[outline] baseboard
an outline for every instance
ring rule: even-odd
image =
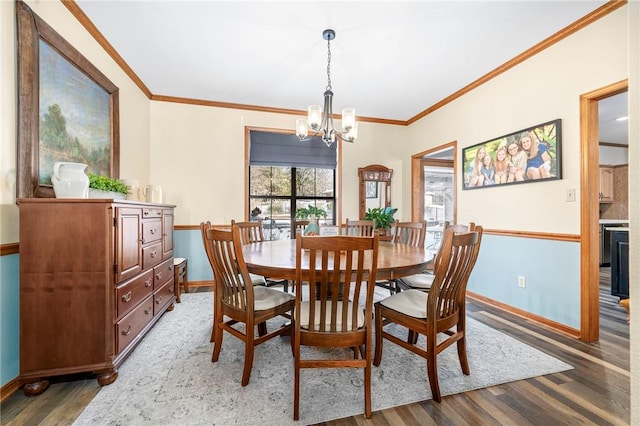
[[[12,380],[0,388],[0,402],[4,402],[8,398],[20,389],[22,385],[22,381],[17,377]]]
[[[191,288],[200,287],[211,287],[215,286],[215,282],[212,280],[203,280],[199,281],[189,281],[187,282],[185,287]]]
[[[486,297],[473,292],[467,291],[466,293],[468,297],[477,301],[528,320],[535,322],[558,333],[563,334],[576,339],[580,338],[581,334],[580,330],[569,327],[565,325],[531,313],[520,309]]]

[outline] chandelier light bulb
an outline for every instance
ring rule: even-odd
[[[297,119],[296,122],[296,133],[299,139],[303,139],[307,137],[308,135],[308,125],[307,120],[303,119]]]
[[[308,107],[308,122],[310,127],[315,130],[318,130],[322,121],[322,107],[319,105],[312,105]]]
[[[347,131],[353,127],[355,126],[355,109],[351,108],[344,108],[342,111],[342,125],[344,130]]]

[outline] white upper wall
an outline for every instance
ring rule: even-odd
[[[83,55],[115,84],[119,89],[120,159],[120,177],[147,181],[149,176],[150,126],[150,101],[146,96],[87,32],[60,1],[39,1],[29,0],[25,1],[31,9]],[[1,136],[0,193],[0,243],[10,243],[19,241],[18,209],[15,203],[16,184],[16,124],[17,120],[16,99],[17,64],[15,12],[15,3],[11,1],[0,1],[0,33],[1,39],[0,50],[0,75],[2,91],[2,103],[0,104]]]
[[[194,225],[207,220],[219,224],[245,218],[245,127],[293,130],[297,116],[280,114],[153,101],[151,107],[151,164],[150,183],[162,185],[165,203],[176,204],[176,225]],[[400,203],[402,163],[398,148],[404,141],[405,127],[365,123],[359,123],[359,135],[355,143],[342,143],[342,187],[343,199],[342,219],[358,217],[358,182],[357,169],[372,163],[380,163],[393,169],[398,178],[392,180],[392,203]]]
[[[554,119],[562,118],[562,180],[498,187],[469,191],[461,191],[460,170],[458,176],[457,220],[462,223],[472,221],[482,224],[485,228],[541,232],[579,234],[580,230],[580,136],[579,99],[582,94],[627,78],[627,9],[621,8],[531,58],[424,118],[410,127],[409,143],[404,148],[404,183],[410,182],[409,157],[413,154],[454,140],[458,140],[458,160],[461,165],[461,150],[466,147]],[[403,196],[403,208],[409,209],[411,201],[410,186],[405,184]],[[570,203],[565,202],[567,189],[575,189],[578,199]]]

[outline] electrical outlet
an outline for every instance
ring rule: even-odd
[[[527,287],[526,286],[526,280],[524,276],[518,276],[518,287],[523,288]]]
[[[566,193],[566,201],[569,202],[575,202],[576,200],[576,196],[575,189],[568,189]]]

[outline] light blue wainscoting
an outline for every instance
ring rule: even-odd
[[[468,283],[468,290],[514,307],[576,329],[580,329],[580,243],[575,242],[493,235],[483,235],[479,257]],[[518,276],[525,276],[525,289],[518,286]]]
[[[196,230],[174,230],[174,256],[188,259],[188,281],[204,281],[213,279],[213,274],[208,260],[205,253],[200,231],[199,229]]]
[[[468,284],[468,290],[489,298],[576,329],[580,329],[580,246],[578,242],[572,242],[531,238],[493,235],[484,235],[478,260]],[[174,230],[175,256],[187,258],[189,263],[189,281],[212,280],[212,272],[204,251],[199,230]],[[526,288],[518,287],[518,276],[525,276]]]
[[[20,325],[19,306],[19,254],[0,256],[0,386],[3,386],[15,378],[19,375],[20,344],[19,339]]]

